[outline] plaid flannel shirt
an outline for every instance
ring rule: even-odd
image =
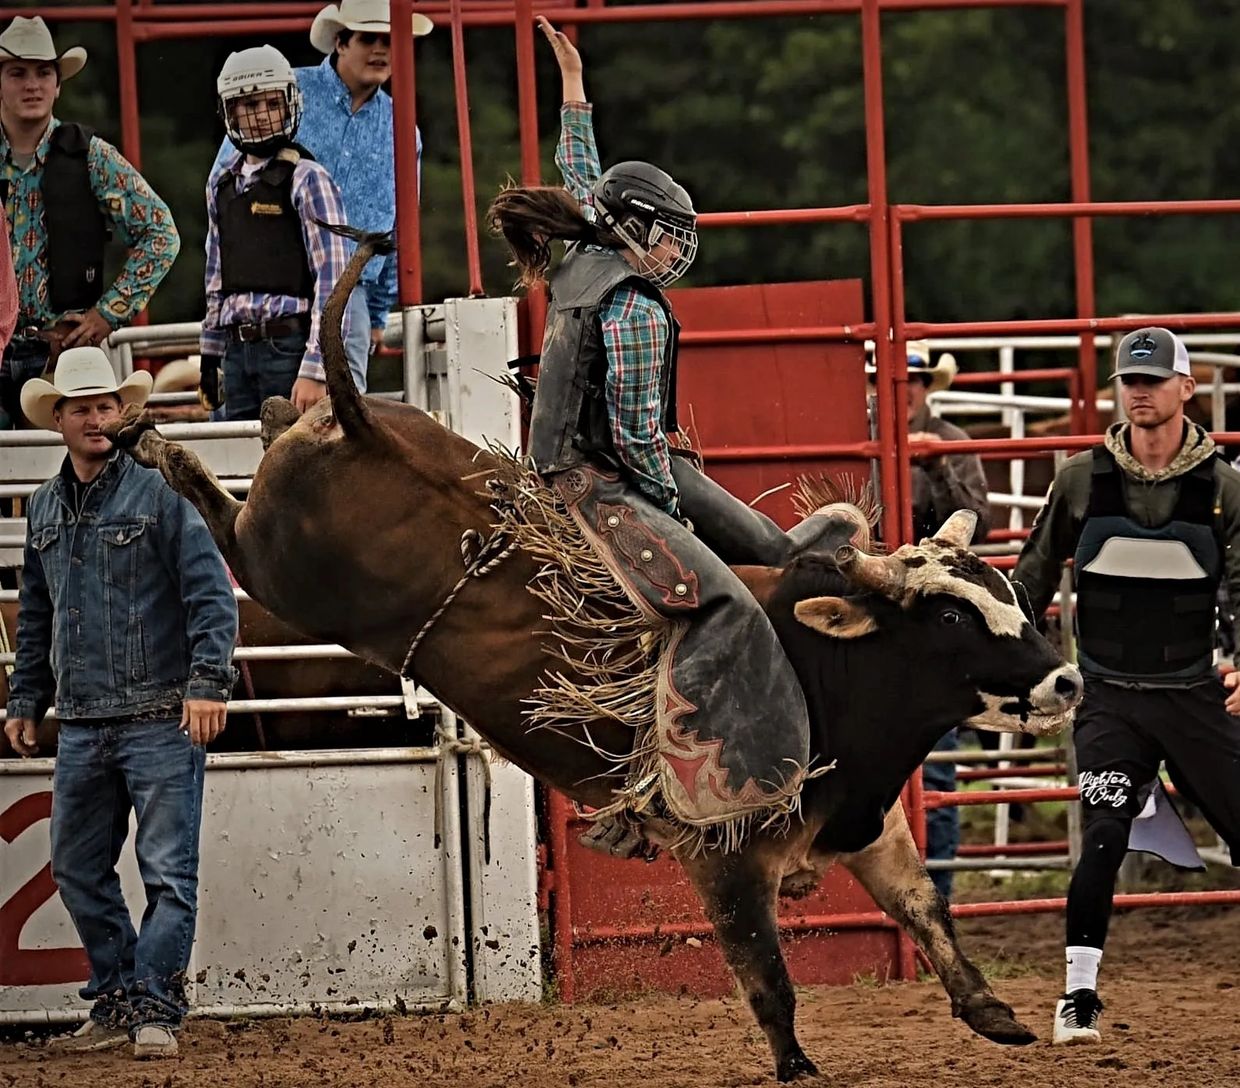
[[[91,139],[86,163],[91,190],[115,237],[129,249],[122,269],[94,307],[114,330],[132,320],[145,306],[172,266],[181,242],[168,206],[114,146],[96,136]],[[14,163],[8,141],[0,129],[0,179],[9,184],[6,207],[12,242],[14,267],[19,295],[19,328],[51,326],[64,315],[54,312],[49,297],[47,234],[44,220],[42,182],[52,132],[62,123],[53,117],[27,168]]]
[[[330,223],[346,223],[340,192],[325,169],[316,162],[303,159],[295,166],[291,190],[292,201],[300,216],[308,264],[315,278],[314,299],[248,292],[227,295],[223,293],[216,191],[224,173],[232,173],[235,185],[241,183],[242,154],[236,151],[211,173],[207,185],[208,222],[205,277],[206,307],[200,338],[201,354],[223,356],[226,345],[226,329],[233,325],[289,316],[310,311],[310,329],[298,377],[325,381],[320,344],[321,312],[333,287],[343,273],[351,252],[351,244],[344,238],[317,225],[315,219]],[[349,332],[349,312],[346,306],[341,334],[346,340]],[[258,176],[254,173],[246,187]]]
[[[679,496],[671,471],[667,437],[661,428],[664,415],[660,382],[669,331],[665,312],[655,301],[624,284],[614,289],[599,311],[608,364],[605,390],[613,444],[641,493],[670,514],[676,511]],[[596,218],[590,188],[602,173],[592,125],[592,106],[587,103],[564,103],[561,112],[561,135],[555,156],[567,189],[578,199],[587,218]]]

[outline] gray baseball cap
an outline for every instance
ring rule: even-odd
[[[1182,340],[1167,329],[1159,327],[1147,327],[1130,332],[1120,342],[1116,351],[1114,377],[1122,377],[1127,374],[1168,378],[1176,375],[1189,376],[1191,371],[1188,351]]]

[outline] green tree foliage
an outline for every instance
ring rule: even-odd
[[[688,185],[702,211],[832,206],[867,201],[865,118],[859,19],[842,16],[586,26],[580,38],[604,161],[636,157],[658,161]],[[882,19],[889,199],[909,203],[1052,202],[1070,199],[1063,12],[1051,8],[886,13]],[[1231,57],[1240,31],[1240,7],[1229,0],[1088,1],[1086,11],[1092,196],[1099,200],[1232,198],[1240,171],[1240,70]],[[907,313],[911,319],[952,320],[1071,316],[1075,308],[1070,224],[1064,219],[911,223],[906,232]],[[157,320],[193,319],[202,311],[203,182],[223,129],[214,113],[214,76],[228,51],[260,40],[237,38],[146,44],[139,48],[144,172],[172,206],[183,234],[183,255],[153,306]],[[1099,313],[1230,310],[1240,294],[1231,256],[1240,232],[1235,216],[1101,219],[1094,224]],[[442,28],[417,44],[418,119],[425,138],[422,209],[425,295],[431,301],[468,289],[450,35]],[[869,276],[868,239],[862,225],[829,224],[808,227],[715,229],[705,233],[693,284]],[[520,169],[512,29],[477,29],[465,34],[478,220],[494,192]],[[59,112],[117,138],[115,44],[106,27],[62,24],[57,31],[62,46],[80,39],[93,53],[85,74],[66,85]],[[539,125],[544,180],[552,180],[559,88],[553,62],[539,41]],[[494,295],[509,291],[512,277],[499,242],[483,235],[485,288]],[[272,40],[300,65],[319,61],[302,35]]]

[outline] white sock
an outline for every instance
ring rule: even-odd
[[[1103,953],[1101,949],[1084,946],[1067,946],[1066,951],[1066,992],[1071,993],[1079,989],[1096,990],[1100,961]]]

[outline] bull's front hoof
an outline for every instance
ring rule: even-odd
[[[1029,1045],[1037,1040],[1036,1034],[1017,1020],[1011,1007],[992,995],[984,995],[979,999],[965,1005],[958,1014],[973,1031],[993,1042],[1004,1045]]]
[[[156,426],[148,412],[134,405],[130,405],[124,412],[119,420],[105,424],[101,429],[102,433],[118,448],[129,450],[134,447],[145,433],[156,430]]]
[[[820,1074],[814,1063],[798,1047],[795,1052],[777,1061],[777,1080],[781,1083],[787,1083],[805,1077],[816,1077]]]

